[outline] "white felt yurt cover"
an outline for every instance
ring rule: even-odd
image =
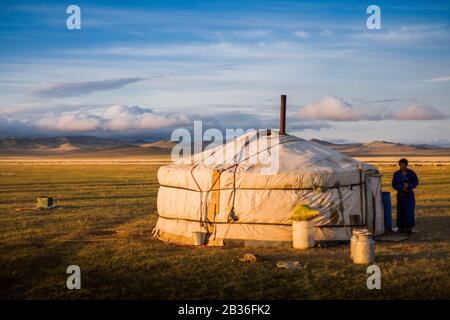
[[[160,185],[157,202],[158,218],[154,233],[157,238],[174,242],[185,243],[193,243],[193,232],[207,232],[209,245],[221,245],[229,239],[276,241],[292,241],[291,209],[298,204],[303,204],[319,210],[320,214],[314,220],[314,236],[316,240],[349,240],[352,227],[367,227],[376,234],[383,233],[383,215],[381,199],[381,178],[374,166],[363,163],[316,142],[309,141],[290,135],[280,135],[276,132],[263,130],[258,132],[254,131],[243,135],[223,145],[205,151],[187,159],[161,167],[158,172],[158,181]]]

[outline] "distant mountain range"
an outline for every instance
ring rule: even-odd
[[[310,140],[323,145],[324,145],[344,153],[350,156],[402,156],[400,155],[409,156],[450,156],[450,147],[442,147],[424,144],[413,145],[382,141],[373,141],[365,143],[357,143],[339,144],[315,139]]]
[[[132,142],[103,138],[84,136],[75,136],[71,137],[43,138],[10,138],[0,139],[0,157],[33,157],[37,156],[56,157],[88,157],[113,158],[127,156],[127,157],[153,155],[165,155],[169,153],[175,142],[164,140],[153,142],[134,141]],[[450,156],[450,148],[423,144],[417,145],[411,145],[382,141],[374,141],[366,143],[353,143],[343,144],[333,143],[316,139],[310,140],[352,156]]]
[[[0,157],[14,157],[18,156],[33,157],[37,156],[56,157],[88,157],[113,158],[127,156],[141,156],[158,154],[163,155],[168,154],[170,150],[175,143],[163,140],[150,143],[136,141],[132,142],[103,138],[87,136],[73,136],[71,137],[43,138],[10,138],[0,139]]]

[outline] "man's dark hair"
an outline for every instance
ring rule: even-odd
[[[408,165],[408,160],[405,158],[403,158],[399,160],[398,162],[399,166],[401,163],[405,163],[403,164]]]

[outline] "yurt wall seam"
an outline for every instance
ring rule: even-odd
[[[271,187],[265,188],[261,188],[239,187],[232,187],[215,189],[211,189],[203,191],[204,190],[198,190],[190,188],[178,186],[173,186],[162,184],[159,185],[162,187],[185,190],[187,191],[200,192],[218,191],[239,190],[247,190],[256,191],[260,190],[281,191],[315,191],[313,190],[324,192],[330,189],[350,188],[362,185],[359,183],[355,183],[353,184],[342,185],[336,186],[321,186],[302,188],[275,188]]]
[[[223,221],[214,221],[209,223],[214,224],[223,225],[225,224],[230,225],[234,224],[247,225],[263,225],[284,226],[292,226],[292,224],[288,223],[283,223],[261,222],[241,222],[237,221],[232,223]],[[315,225],[314,228],[341,228],[358,227],[362,227],[367,226],[364,224],[353,224],[349,225]],[[158,217],[163,219],[170,220],[178,220],[190,222],[200,222],[197,220],[185,218],[169,217],[158,214]]]

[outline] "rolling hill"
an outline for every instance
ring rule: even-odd
[[[338,144],[316,139],[311,140],[315,142],[329,147],[344,153],[350,156],[450,156],[450,148],[424,144],[416,145],[410,145],[392,142],[382,141],[373,141],[365,143]]]
[[[105,158],[110,157],[137,156],[141,156],[159,154],[167,154],[171,148],[172,141],[159,141],[152,143],[132,142],[103,138],[85,136],[81,137],[35,138],[10,138],[0,139],[0,157],[36,157],[40,156],[51,157],[98,157]]]
[[[0,139],[0,157],[93,157],[108,158],[127,157],[153,155],[165,155],[169,154],[172,148],[177,143],[167,140],[161,140],[152,142],[134,141],[126,141],[104,138],[85,136],[75,136],[71,137],[39,138],[8,138]],[[311,141],[334,149],[353,157],[370,156],[450,156],[450,148],[430,145],[412,145],[383,141],[375,141],[364,143],[355,143],[343,144],[333,143],[316,139],[312,139]]]

